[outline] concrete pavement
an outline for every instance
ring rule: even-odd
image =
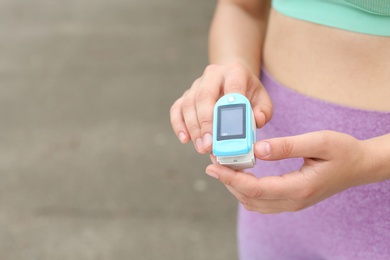
[[[201,74],[207,62],[207,32],[215,2],[171,0],[156,1],[128,0],[81,0],[55,1],[47,0],[27,1],[1,0],[0,5],[0,196],[0,259],[14,260],[18,259],[115,259],[224,260],[237,259],[235,231],[236,202],[223,186],[203,173],[209,158],[195,153],[191,145],[181,145],[173,134],[169,122],[169,109],[174,100]]]

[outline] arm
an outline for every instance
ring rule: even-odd
[[[270,7],[270,1],[266,0],[248,0],[244,1],[236,0],[219,0],[210,30],[209,43],[209,50],[210,62],[213,64],[228,64],[237,62],[242,64],[248,68],[253,74],[258,75],[260,71],[261,53],[267,22],[268,15]]]
[[[272,114],[272,103],[258,78],[260,69],[261,51],[269,8],[269,0],[219,0],[210,31],[210,60],[212,64],[207,67],[201,77],[196,80],[191,87],[173,105],[170,112],[171,118],[171,123],[175,133],[182,143],[188,143],[191,139],[198,153],[206,153],[211,151],[212,135],[212,116],[214,104],[222,95],[234,92],[245,95],[251,102],[258,128],[262,127],[270,118]]]
[[[358,140],[346,134],[329,131],[319,131],[296,136],[270,139],[255,143],[255,153],[257,158],[268,161],[289,158],[304,157],[304,163],[299,170],[279,176],[269,176],[258,178],[251,174],[245,174],[241,172],[236,172],[219,165],[209,165],[205,171],[211,176],[218,179],[225,184],[231,193],[249,210],[265,213],[277,213],[287,211],[298,211],[313,205],[335,194],[355,186],[378,182],[390,179],[390,134],[363,141]]]

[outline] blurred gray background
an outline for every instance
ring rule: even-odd
[[[196,153],[191,145],[181,145],[172,132],[169,120],[169,107],[202,72],[207,63],[207,31],[216,1],[165,0],[161,1],[127,0],[68,0],[64,1],[42,0],[0,0],[0,240],[0,259],[168,259],[172,260],[211,259],[237,259],[235,230],[236,226],[236,202],[224,187],[203,173],[209,159]]]

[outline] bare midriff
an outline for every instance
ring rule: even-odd
[[[269,23],[265,40],[263,55],[263,67],[281,84],[305,95],[335,103],[351,107],[370,110],[390,111],[390,37],[368,35],[346,31],[299,20],[282,15],[274,10],[270,11]]]

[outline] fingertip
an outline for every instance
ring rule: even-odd
[[[212,172],[216,171],[215,166],[214,168],[215,164],[211,164],[207,166],[206,169],[206,174],[208,172]]]
[[[178,137],[181,143],[184,144],[185,144],[189,141],[187,136],[182,130],[180,133],[179,131]]]
[[[266,121],[266,117],[264,113],[259,109],[255,109],[254,112],[255,119],[256,123],[256,127],[258,128],[262,128],[265,125]]]
[[[210,153],[212,149],[212,135],[210,134],[205,134],[203,138],[200,137],[195,140],[194,143],[195,149],[196,149],[198,153],[203,154]]]
[[[204,153],[204,147],[202,138],[198,138],[195,140],[195,144],[194,142],[196,150],[200,153]]]
[[[263,105],[263,106],[260,105],[256,107],[255,106],[254,111],[257,127],[259,128],[263,127],[266,123],[270,121],[273,113],[273,111],[272,107],[267,108],[267,107]]]
[[[203,138],[203,141],[204,149],[208,151],[211,150],[212,142],[212,135],[208,133],[206,133]]]
[[[210,164],[212,165],[207,166],[205,170],[205,173],[211,177],[217,179],[219,179],[218,168],[214,166],[218,165],[216,164]]]
[[[271,102],[271,100],[269,104],[268,102],[268,105],[262,107],[262,111],[265,119],[265,123],[266,123],[271,120],[273,113],[273,106]]]
[[[257,158],[259,158],[263,159],[270,156],[271,152],[271,146],[269,142],[263,141],[261,141],[255,144],[255,154]]]

